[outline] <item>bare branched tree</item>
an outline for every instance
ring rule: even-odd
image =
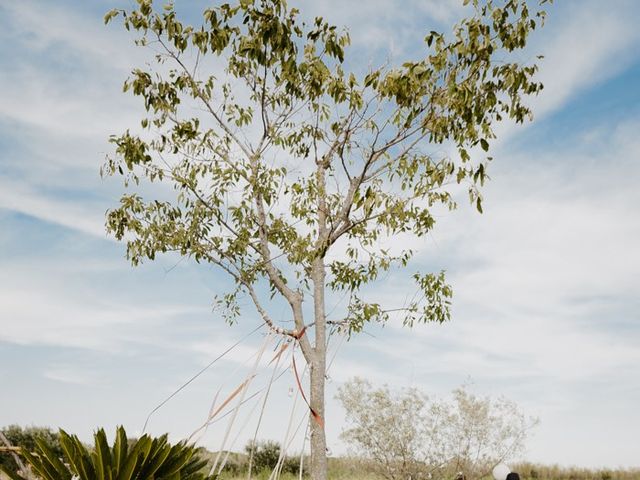
[[[387,387],[375,388],[367,381],[355,378],[341,387],[337,396],[346,412],[347,426],[341,436],[359,454],[374,461],[377,473],[389,480],[399,480],[428,478],[441,479],[452,479],[461,474],[468,480],[477,480],[488,476],[496,464],[515,457],[523,452],[527,432],[538,423],[536,419],[526,417],[514,403],[503,398],[494,399],[476,396],[465,387],[454,390],[452,400],[431,400],[417,389],[406,389],[399,392],[391,392]]]

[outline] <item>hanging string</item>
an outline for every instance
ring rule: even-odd
[[[302,446],[300,455],[299,470],[298,480],[302,480],[304,465],[304,460],[305,446],[310,425],[308,417],[307,418],[307,419],[304,436],[303,437]]]
[[[258,400],[254,405],[248,415],[246,415],[245,419],[242,425],[238,430],[235,437],[227,449],[225,456],[223,460],[219,465],[217,474],[215,475],[216,479],[221,473],[226,465],[231,452],[239,438],[242,433],[253,416],[260,402]],[[241,405],[245,402],[243,402],[239,405]]]
[[[197,433],[198,435],[194,441],[194,443],[198,443],[200,439],[206,434],[208,428],[214,421],[214,419],[217,415],[229,401],[233,397],[241,390],[238,388],[224,401],[222,406],[216,408],[217,400],[225,386],[224,382],[219,387],[212,401],[207,418],[203,424],[195,431],[190,436],[188,440],[189,442]],[[250,360],[257,356],[259,352],[258,351],[246,359],[244,363],[237,365],[228,377],[235,380],[238,376],[238,372],[242,369],[246,367]],[[220,419],[227,416],[227,414],[232,412],[230,411],[217,419]]]
[[[273,339],[273,334],[270,332],[266,337],[262,347],[257,357],[250,373],[244,383],[242,390],[242,394],[238,403],[233,411],[233,413],[226,430],[220,449],[210,470],[210,476],[215,472],[222,453],[223,452],[232,427],[247,390],[246,388],[255,376],[255,372],[267,346]]]
[[[255,450],[258,432],[262,421],[271,387],[275,380],[281,376],[286,372],[286,368],[276,379],[276,372],[279,366],[282,355],[289,345],[289,342],[283,342],[275,357],[271,360],[270,364],[276,361],[271,378],[267,386],[258,421],[256,427],[251,445],[251,449],[249,457],[247,480],[250,480],[252,471],[254,452]]]
[[[146,418],[141,432],[144,434],[151,416],[185,388],[200,376],[213,365],[241,343],[260,329],[264,327],[264,323],[262,323],[243,337],[204,367],[183,384],[153,409],[151,411]]]
[[[240,404],[241,406],[249,402],[265,391],[268,387],[263,387],[255,392],[245,399]],[[229,411],[217,417],[208,422],[206,425],[209,426],[222,420],[228,416],[233,412]],[[280,373],[275,377],[274,382],[278,381],[288,370],[288,367],[280,371]]]
[[[287,429],[283,441],[281,445],[280,454],[276,465],[272,471],[269,480],[276,480],[279,476],[286,455],[286,451],[289,444],[289,437],[296,412],[299,397],[302,396],[304,400],[304,392],[300,389],[294,397],[294,401]],[[306,365],[302,375],[304,376],[307,370],[307,366]],[[292,360],[295,356],[294,351],[292,347]],[[299,428],[298,426],[294,433],[294,438]],[[306,414],[302,418],[309,418]],[[305,403],[307,403],[305,399]]]

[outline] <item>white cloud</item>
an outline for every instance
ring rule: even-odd
[[[44,132],[49,135],[64,139],[69,144],[84,138],[93,138],[103,151],[109,135],[115,132],[111,129],[125,124],[136,125],[131,107],[131,102],[125,101],[125,96],[120,94],[119,82],[114,79],[122,80],[126,77],[109,70],[110,77],[105,79],[102,72],[86,69],[74,74],[70,73],[60,74],[53,73],[43,68],[28,67],[20,65],[0,79],[0,117],[8,124],[18,125],[36,132]]]
[[[393,56],[400,56],[418,45],[422,45],[424,37],[429,31],[443,24],[448,27],[458,20],[464,12],[461,1],[453,0],[406,0],[402,1],[370,0],[365,5],[357,1],[326,0],[322,2],[299,1],[295,2],[307,19],[320,15],[339,27],[346,27],[350,34],[353,46],[373,54],[376,49],[383,49]]]
[[[209,308],[165,303],[153,305],[132,303],[129,299],[118,298],[117,288],[104,289],[101,284],[102,265],[94,264],[98,271],[80,273],[76,268],[66,272],[64,259],[57,263],[41,264],[34,262],[31,266],[23,260],[20,265],[4,262],[0,277],[0,341],[22,345],[69,347],[109,352],[123,352],[130,346],[157,342],[158,348],[185,348],[179,337],[159,339],[158,331],[169,333],[167,328],[157,330],[162,325],[192,314],[209,314]],[[156,330],[151,329],[149,325],[156,325]]]
[[[74,365],[51,365],[44,370],[42,374],[44,378],[65,384],[80,385],[94,388],[100,386],[100,379],[92,372],[79,369]]]
[[[3,140],[11,146],[0,157],[3,168],[0,177],[0,207],[64,226],[94,236],[105,238],[104,219],[104,206],[85,197],[92,185],[99,185],[98,169],[109,147],[108,136],[135,124],[131,100],[120,94],[120,84],[137,57],[124,36],[108,32],[99,20],[62,7],[50,6],[45,9],[42,3],[26,1],[5,3],[1,8],[5,29],[3,34],[13,47],[12,68],[7,70],[0,80],[0,121],[3,125]]]
[[[146,59],[148,52],[134,46],[132,39],[122,28],[106,28],[98,18],[67,8],[31,1],[5,3],[1,8],[5,19],[5,42],[11,42],[16,55],[0,81],[0,116],[12,123],[19,122],[30,129],[42,130],[47,134],[65,138],[69,144],[83,137],[90,137],[103,145],[114,126],[134,124],[130,98],[120,94],[122,82],[132,68]]]
[[[25,0],[18,2],[6,2],[0,7],[9,22],[13,35],[13,40],[25,45],[30,50],[47,52],[58,57],[70,56],[80,62],[88,61],[94,65],[108,66],[109,69],[119,69],[127,72],[131,67],[131,42],[124,33],[114,35],[113,29],[104,26],[99,16],[89,16],[75,10],[39,1]]]
[[[193,308],[167,307],[145,308],[122,305],[118,306],[100,304],[99,302],[83,301],[71,295],[64,297],[61,292],[40,290],[33,288],[12,288],[7,285],[6,279],[2,279],[4,284],[0,297],[2,308],[2,329],[0,333],[0,341],[25,345],[43,345],[92,349],[103,351],[120,351],[132,343],[142,343],[146,341],[144,336],[137,337],[149,325],[191,313]]]
[[[545,57],[542,61],[539,78],[545,85],[543,92],[534,102],[534,110],[537,116],[542,116],[556,109],[585,89],[614,76],[631,63],[639,55],[635,47],[640,37],[632,11],[634,9],[613,8],[601,2],[584,2],[580,8],[576,8],[563,24],[556,26],[553,16],[554,12],[552,7],[549,21],[550,35],[543,29],[541,36],[544,42],[540,47]]]
[[[12,184],[0,177],[0,208],[17,212],[60,225],[100,238],[107,238],[104,223],[104,213],[87,206],[86,202],[63,200],[37,192],[27,185]]]
[[[637,44],[640,39],[640,31],[636,28],[637,6],[629,2],[621,2],[618,9],[602,2],[586,1],[579,4],[564,5],[570,14],[558,15],[557,6],[551,6],[547,8],[549,14],[547,24],[536,34],[524,53],[520,55],[519,61],[536,63],[540,68],[535,80],[544,83],[544,90],[536,97],[531,98],[529,102],[536,122],[557,111],[586,90],[618,74],[638,58]],[[501,124],[495,129],[498,138],[494,141],[493,150],[499,156],[505,152],[499,150],[509,139],[528,124],[516,125],[506,122]],[[534,60],[533,55],[544,55],[543,60]]]

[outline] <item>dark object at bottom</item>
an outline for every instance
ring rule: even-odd
[[[512,472],[507,475],[506,480],[520,480],[520,478],[519,474],[515,472]]]

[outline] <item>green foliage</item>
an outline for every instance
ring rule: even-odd
[[[154,439],[145,434],[131,446],[123,428],[119,426],[112,448],[108,444],[105,432],[101,429],[94,434],[94,449],[88,448],[75,436],[60,430],[59,437],[62,454],[54,450],[44,440],[36,438],[36,445],[34,451],[23,449],[21,453],[34,473],[44,480],[133,480],[204,480],[208,477],[202,471],[207,461],[199,458],[195,447],[180,443],[172,446],[168,443],[166,434]],[[6,473],[14,480],[25,480],[23,476],[3,468]]]
[[[281,453],[281,448],[279,443],[274,441],[259,441],[255,443],[249,442],[245,447],[245,452],[249,459],[245,467],[249,468],[248,462],[251,461],[251,468],[252,472],[272,471],[277,466]],[[299,458],[288,456],[284,456],[280,470],[281,473],[287,473],[295,475],[299,473],[300,467]]]
[[[305,325],[301,305],[312,284],[334,291],[346,291],[350,300],[342,323],[350,332],[361,330],[367,322],[388,320],[390,311],[406,314],[405,324],[448,320],[451,288],[441,275],[414,275],[418,299],[401,308],[379,304],[357,292],[392,268],[408,266],[413,250],[394,252],[381,246],[381,242],[405,231],[422,238],[434,228],[437,212],[457,207],[453,192],[462,184],[478,210],[482,211],[480,188],[487,177],[488,152],[496,123],[507,118],[520,123],[532,116],[524,99],[541,91],[542,85],[533,79],[537,66],[513,62],[510,53],[523,48],[531,31],[543,23],[544,11],[531,12],[529,2],[518,0],[472,2],[475,14],[456,25],[451,36],[433,31],[426,35],[421,58],[400,65],[373,69],[361,75],[347,70],[349,35],[320,18],[306,24],[284,0],[241,0],[205,9],[200,26],[187,25],[179,21],[171,3],[156,12],[150,0],[139,0],[132,11],[114,10],[105,15],[105,23],[119,16],[127,30],[137,31],[139,45],[155,44],[157,66],[133,70],[123,89],[142,99],[147,115],[141,120],[142,134],[129,131],[112,138],[116,154],[105,163],[102,174],[122,176],[126,185],[167,180],[176,192],[171,199],[148,199],[129,191],[107,215],[107,229],[118,239],[127,241],[127,255],[134,265],[168,251],[218,266],[233,278],[237,287],[219,299],[231,322],[239,315],[238,294],[247,293],[265,322],[274,325],[255,286],[263,281],[290,304],[297,330]],[[433,154],[441,143],[457,149],[457,159]],[[207,71],[208,57],[226,62],[224,70]]]
[[[274,441],[262,441],[264,442],[248,443],[245,447],[245,452],[252,460],[252,467],[257,471],[274,469],[280,457],[280,444]]]
[[[12,445],[28,451],[34,451],[37,445],[36,439],[47,445],[50,450],[59,456],[63,455],[58,434],[47,427],[40,427],[32,426],[23,428],[17,425],[10,425],[2,429],[2,432]],[[0,452],[0,470],[17,472],[18,467],[10,454],[6,452]]]

